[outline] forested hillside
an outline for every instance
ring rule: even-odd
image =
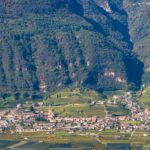
[[[133,44],[130,39],[127,14],[124,9],[122,0],[111,0],[109,1],[97,0],[34,0],[0,0],[0,94],[8,93],[29,95],[38,92],[45,93],[73,85],[78,86],[82,86],[94,89],[99,91],[110,90],[125,89],[131,87],[138,87],[141,83],[141,77],[143,70],[143,65],[132,53]]]
[[[143,61],[145,65],[145,73],[143,77],[143,81],[146,82],[150,82],[150,41],[149,43],[150,39],[150,0],[125,0],[124,3],[124,7],[127,12],[128,16],[128,20],[130,32],[132,42],[134,43],[133,49],[141,61]]]

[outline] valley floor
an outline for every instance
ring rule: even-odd
[[[96,91],[86,90],[81,91],[78,87],[73,89],[66,89],[62,91],[52,94],[51,97],[47,98],[40,102],[27,102],[23,104],[18,104],[16,108],[10,109],[4,109],[0,110],[0,149],[26,150],[38,150],[42,148],[45,150],[62,149],[89,150],[120,150],[137,149],[149,150],[150,140],[150,117],[150,110],[144,105],[139,105],[137,99],[139,97],[140,103],[143,96],[148,95],[148,88],[144,89],[138,93],[134,94],[131,92],[124,93],[120,92],[114,95],[107,97],[99,95]]]

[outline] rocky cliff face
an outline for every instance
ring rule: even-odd
[[[3,93],[11,92],[12,93],[16,92],[21,93],[38,91],[43,92],[56,90],[64,87],[73,85],[89,87],[100,91],[103,90],[110,90],[123,89],[130,85],[138,87],[140,85],[143,65],[132,53],[133,44],[130,40],[127,18],[127,14],[123,7],[123,2],[119,0],[102,1],[102,0],[38,0],[5,0],[7,1],[0,0],[0,83],[0,92]]]

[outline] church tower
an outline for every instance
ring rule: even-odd
[[[51,109],[50,105],[49,104],[48,115],[48,119],[49,121],[53,120],[55,116]]]

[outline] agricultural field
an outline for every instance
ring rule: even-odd
[[[150,143],[150,139],[149,132],[147,131],[142,131],[144,130],[141,131],[137,130],[139,131],[128,132],[124,131],[112,130],[108,130],[100,132],[100,139],[103,144],[110,143],[126,143],[130,144],[129,143],[133,145],[135,144],[139,145],[137,144],[141,145],[139,144],[143,145],[146,145]]]
[[[5,99],[0,98],[0,108],[7,108],[11,106],[13,106],[14,100],[14,98],[12,96],[8,96],[10,97],[6,97]]]
[[[72,104],[68,105],[56,106],[51,106],[51,108],[54,113],[55,114],[60,117],[93,117],[91,116],[105,117],[106,113],[106,111],[104,105],[93,105],[93,106],[86,104]],[[43,107],[37,108],[40,110],[45,111],[43,112],[48,112],[48,105],[47,107]]]
[[[130,143],[129,139],[131,135],[129,134],[131,133],[121,132],[118,130],[112,129],[110,130],[101,131],[99,134],[100,136],[99,137],[100,141],[104,144],[111,143]]]
[[[18,150],[18,148],[22,149],[23,148],[35,148],[35,150],[39,150],[39,146],[42,148],[40,145],[42,145],[46,147],[46,149],[57,148],[65,148],[65,147],[69,148],[78,147],[84,150],[85,149],[90,150],[97,145],[99,145],[98,141],[96,141],[94,137],[77,135],[75,134],[69,134],[68,132],[62,131],[56,131],[54,134],[50,135],[45,132],[31,132],[19,134],[13,134],[7,133],[0,136],[0,150],[2,146],[4,146],[10,149],[14,149],[13,150],[16,148]],[[8,144],[7,143],[8,147],[4,144],[3,145],[3,141],[12,141],[12,142]],[[32,146],[35,145],[35,147]]]
[[[95,101],[102,100],[101,95],[95,91],[92,90],[79,88],[74,87],[72,88],[68,88],[51,94],[51,96],[45,99],[44,101],[46,104],[59,105],[72,104],[79,103],[77,104],[89,103],[91,101]]]
[[[133,132],[131,137],[130,140],[133,144],[150,144],[150,136],[149,135],[150,131],[136,130],[138,131]]]
[[[123,115],[128,115],[130,112],[130,110],[125,108],[121,105],[117,105],[107,104],[106,107],[108,113],[116,116]]]
[[[119,122],[126,123],[133,125],[141,125],[143,123],[139,121],[126,120],[122,121]]]
[[[5,146],[6,147],[13,150],[17,149],[18,150],[22,149],[24,150],[28,148],[28,149],[32,148],[29,146],[34,146],[35,149],[31,149],[34,150],[39,150],[39,146],[41,148],[42,146],[49,150],[49,149],[54,147],[63,148],[79,148],[79,150],[99,150],[100,147],[104,148],[104,147],[108,148],[113,145],[115,147],[128,145],[130,148],[131,144],[134,147],[140,146],[144,147],[143,146],[147,147],[150,142],[150,136],[145,136],[143,135],[149,132],[143,131],[135,131],[131,133],[121,132],[118,130],[113,130],[97,131],[97,134],[94,130],[87,133],[86,131],[82,132],[68,133],[70,132],[58,130],[53,134],[47,134],[47,132],[26,132],[19,134],[15,133],[15,134],[6,133],[0,135],[0,149]],[[118,150],[117,147],[116,150]]]
[[[93,117],[91,116],[105,117],[106,113],[105,105],[96,105],[95,103],[101,99],[98,93],[94,91],[85,89],[83,90],[82,90],[78,88],[72,88],[70,89],[66,89],[62,91],[52,94],[52,96],[43,101],[47,106],[39,107],[35,109],[41,110],[48,113],[48,105],[51,105],[51,108],[55,115],[62,117]]]
[[[142,95],[139,100],[140,104],[145,108],[150,108],[150,85],[148,86],[144,89],[144,90]]]
[[[95,147],[97,147],[93,144],[74,144],[70,143],[62,144],[53,144],[40,142],[26,141],[10,141],[6,140],[8,141],[0,141],[0,149],[5,150],[9,150],[7,149],[12,150],[55,150],[53,149],[58,150],[64,150],[66,147],[66,149],[71,148],[69,149],[75,150],[75,148],[78,148],[80,150],[99,150],[94,148]]]

